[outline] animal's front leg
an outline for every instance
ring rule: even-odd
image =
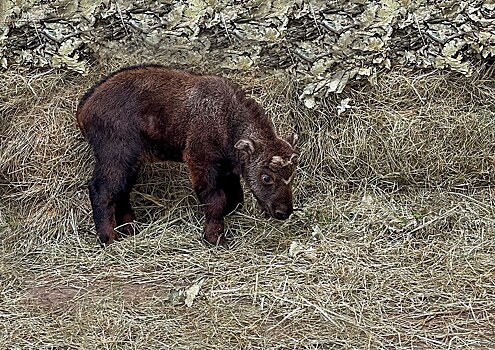
[[[196,181],[193,185],[199,199],[204,208],[205,218],[205,224],[203,234],[203,238],[210,243],[214,245],[225,245],[224,228],[224,214],[227,201],[223,190],[214,189],[214,187],[202,181]]]
[[[226,203],[226,197],[223,190],[209,191],[203,191],[200,189],[196,191],[201,202],[204,206],[205,218],[205,224],[203,234],[205,240],[214,245],[220,245],[225,246],[224,227],[224,215]]]
[[[205,218],[205,224],[203,234],[203,238],[210,243],[214,245],[225,245],[224,228],[224,217],[227,205],[227,198],[223,188],[220,183],[221,177],[217,169],[213,165],[215,161],[209,161],[207,157],[190,152],[186,154],[185,160],[188,166],[193,187],[200,201],[204,208]]]

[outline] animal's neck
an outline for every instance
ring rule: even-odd
[[[248,138],[253,140],[262,142],[265,141],[271,141],[276,140],[277,136],[274,130],[273,125],[269,119],[265,116],[263,110],[259,113],[254,113],[251,111],[246,111],[240,119],[237,129],[237,141],[240,139],[244,139]]]
[[[234,109],[232,111],[234,115],[235,131],[233,135],[232,145],[233,144],[242,139],[248,139],[253,141],[259,147],[268,142],[275,140],[277,136],[274,130],[272,122],[267,117],[262,107],[253,99],[245,96],[243,92],[237,95],[235,99],[236,101]],[[244,161],[242,152],[236,151],[236,158],[242,169]]]

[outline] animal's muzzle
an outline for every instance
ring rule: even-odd
[[[289,218],[290,214],[289,212],[285,211],[276,210],[274,214],[275,219],[284,220],[288,218]]]
[[[277,206],[273,208],[272,207],[271,213],[273,217],[279,220],[284,220],[289,218],[293,211],[293,210],[292,206],[287,206],[283,205],[285,206]]]
[[[285,220],[289,218],[293,211],[292,203],[288,204],[273,204],[265,203],[260,200],[256,197],[258,205],[264,213],[266,217],[272,217],[279,220]]]

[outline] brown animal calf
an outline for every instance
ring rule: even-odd
[[[90,198],[97,232],[101,241],[108,244],[118,238],[115,227],[122,225],[125,233],[131,233],[133,227],[124,224],[133,222],[135,217],[129,202],[129,194],[135,182],[139,168],[146,162],[157,161],[183,161],[188,165],[191,181],[205,212],[204,239],[213,244],[224,244],[224,217],[244,201],[240,179],[241,175],[265,212],[278,219],[287,219],[293,211],[291,184],[296,166],[295,135],[285,140],[276,136],[271,123],[260,106],[252,99],[245,96],[240,87],[224,78],[213,76],[203,76],[177,70],[168,69],[158,65],[146,65],[126,68],[112,74],[95,85],[82,97],[77,110],[78,125],[91,145],[96,159],[93,176],[89,183]]]

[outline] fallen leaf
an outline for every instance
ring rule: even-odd
[[[314,248],[309,248],[305,247],[302,243],[295,241],[293,241],[290,246],[289,249],[288,255],[291,257],[295,258],[299,256],[300,256],[307,260],[313,261],[317,259],[317,254]]]
[[[186,289],[185,293],[186,291],[185,305],[191,308],[195,299],[199,293],[201,287],[204,281],[205,280],[202,280],[196,284],[193,285],[187,289]]]
[[[350,98],[346,98],[342,100],[341,101],[339,106],[337,106],[337,115],[340,115],[346,111],[346,110],[351,108],[351,105],[350,107],[349,103],[351,100]]]

